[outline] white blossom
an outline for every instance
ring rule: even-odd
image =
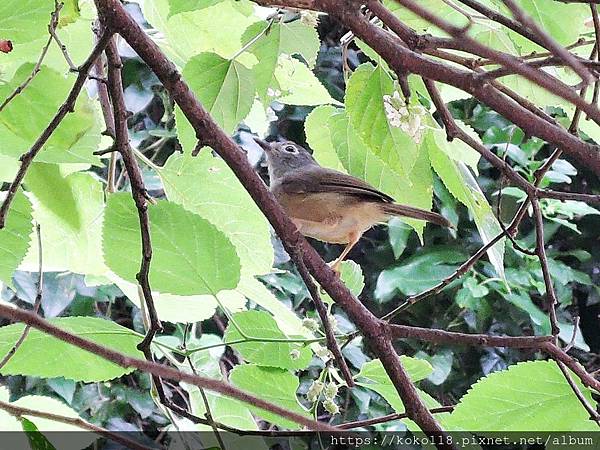
[[[300,21],[305,25],[312,27],[316,27],[318,23],[318,13],[313,11],[301,11],[300,16]]]
[[[397,90],[391,95],[383,95],[384,109],[389,125],[395,128],[399,128],[414,139],[417,144],[421,142],[426,127],[423,123],[423,119],[427,113],[426,109],[419,105],[409,106],[400,98],[400,94]]]
[[[303,327],[304,327],[311,331],[317,331],[319,327],[319,325],[316,320],[315,320],[311,318],[304,318],[302,322]]]
[[[269,87],[267,90],[267,95],[270,97],[276,98],[282,95],[281,91],[278,89],[274,89]]]
[[[321,359],[325,361],[326,361],[332,358],[332,354],[331,354],[330,350],[325,347],[318,345],[316,351],[315,349],[315,354]]]
[[[328,399],[323,402],[323,406],[327,412],[328,412],[333,415],[337,414],[339,413],[339,409],[338,405],[332,400]]]
[[[312,403],[316,401],[318,398],[324,387],[324,384],[320,381],[314,380],[316,381],[313,381],[307,392],[306,396],[308,400]]]
[[[326,398],[332,400],[337,396],[338,392],[338,385],[332,382],[330,382],[325,385],[324,390],[324,394]]]

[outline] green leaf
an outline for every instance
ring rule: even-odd
[[[383,95],[392,95],[396,89],[393,80],[382,67],[374,67],[368,62],[358,67],[349,79],[346,92],[345,102],[350,121],[362,139],[382,161],[397,173],[406,175],[410,173],[418,157],[419,149],[415,141],[398,127],[391,126],[386,116],[383,99]]]
[[[116,378],[133,371],[133,369],[126,369],[95,355],[35,329],[30,329],[28,336],[0,372],[4,375],[20,375],[47,378],[62,377],[76,381],[93,382],[103,381]],[[67,317],[50,319],[50,323],[66,331],[112,349],[132,357],[143,357],[135,347],[141,340],[140,336],[132,331],[111,321],[90,317]],[[21,323],[0,327],[0,354],[7,354],[21,335],[25,326]]]
[[[26,188],[33,193],[39,203],[57,217],[60,221],[73,230],[78,231],[81,225],[80,216],[76,203],[74,190],[60,172],[59,165],[34,162],[29,169],[24,181]]]
[[[183,71],[183,75],[192,90],[213,118],[226,132],[231,133],[237,126],[249,113],[255,96],[255,89],[251,71],[237,61],[226,59],[214,53],[201,53],[190,60],[186,65]],[[178,125],[182,122],[178,119]]]
[[[418,207],[429,210],[432,204],[432,178],[428,157],[425,151],[421,150],[409,176],[400,175],[393,170],[372,151],[365,145],[345,114],[341,111],[331,116],[327,123],[331,136],[331,141],[339,159],[348,173],[366,181],[378,189],[390,195],[399,203]],[[402,218],[400,219],[411,225],[417,232],[421,236],[426,223],[413,219]]]
[[[170,0],[154,0],[150,2],[145,2],[141,4],[144,16],[152,26],[161,31],[164,37],[159,42],[166,53],[178,66],[183,67],[193,57],[203,52],[213,52],[225,58],[231,58],[241,47],[241,38],[245,30],[252,24],[260,20],[253,12],[253,4],[247,0],[223,0],[211,6],[198,10],[188,11],[170,16]],[[245,62],[256,61],[255,57],[246,53],[237,59]],[[199,4],[202,0],[190,0],[191,5]]]
[[[245,45],[263,32],[262,36],[249,47],[249,51],[260,61],[253,66],[252,70],[255,78],[258,95],[263,99],[269,87],[274,87],[274,73],[280,54],[293,55],[301,55],[311,67],[315,64],[320,44],[319,38],[315,28],[304,24],[300,20],[289,22],[277,22],[271,25],[266,34],[264,30],[269,26],[267,22],[258,22],[249,26],[242,37],[242,43]]]
[[[503,371],[496,372],[478,380],[461,400],[447,420],[446,425],[450,430],[487,431],[535,432],[544,431],[581,431],[597,429],[597,425],[589,419],[589,415],[582,406],[554,361],[531,361],[516,364]],[[576,375],[571,372],[572,377],[589,403],[595,406],[590,391],[582,385]]]
[[[34,40],[40,37],[47,35],[47,28],[50,18],[50,14],[54,9],[53,3],[46,0],[5,0],[0,3],[0,35],[4,39],[10,40],[17,44]]]
[[[215,5],[223,0],[169,0],[170,8],[169,12],[169,16],[172,16],[184,12],[200,10]]]
[[[451,144],[448,144],[440,133],[434,131],[424,139],[428,146],[431,164],[453,196],[467,207],[472,215],[479,231],[482,240],[485,245],[503,231],[489,203],[480,188],[476,180],[465,164],[451,160],[448,156],[452,151]],[[504,267],[504,257],[505,239],[502,239],[487,251],[488,256],[495,269],[498,276],[503,279],[505,278]]]
[[[364,277],[361,267],[353,261],[349,260],[341,262],[340,271],[340,278],[353,295],[357,297],[359,296],[365,286]],[[326,292],[322,297],[323,301],[329,304],[333,304],[334,302],[332,298]]]
[[[304,126],[307,141],[310,147],[313,151],[314,158],[323,166],[345,172],[346,171],[342,163],[339,159],[332,141],[329,127],[322,126],[327,123],[329,119],[340,110],[332,105],[323,105],[315,108],[305,119]]]
[[[148,209],[153,250],[153,256],[150,268],[150,286],[157,291],[179,295],[214,294],[221,290],[234,288],[238,283],[240,275],[240,264],[235,249],[227,237],[206,220],[176,204],[166,201],[159,201],[157,205],[149,205]],[[106,264],[114,273],[128,281],[135,282],[141,259],[141,242],[138,215],[130,194],[126,193],[118,193],[110,196],[107,203],[103,232],[103,247]]]
[[[308,338],[315,337],[307,329],[303,327],[302,322],[293,310],[283,302],[282,302],[262,283],[253,277],[242,277],[237,290],[259,306],[271,312],[279,328],[288,335],[301,336]]]
[[[392,299],[398,290],[405,295],[414,295],[434,286],[447,276],[453,273],[456,268],[455,263],[462,262],[466,257],[463,253],[455,250],[436,249],[419,253],[404,261],[402,265],[382,271],[377,280],[375,295],[381,302],[386,302]]]
[[[519,5],[531,18],[541,26],[541,28],[560,44],[567,45],[574,43],[585,29],[585,22],[589,16],[589,8],[584,5],[556,3],[552,0],[520,0]],[[520,49],[521,54],[542,50],[539,46],[514,31],[508,30],[512,39]]]
[[[99,437],[93,433],[83,433],[81,428],[68,424],[58,422],[48,419],[26,415],[22,416],[34,422],[36,427],[40,432],[48,432],[46,437],[56,449],[65,449],[65,435],[56,431],[69,432],[68,443],[68,449],[85,448]],[[40,395],[26,395],[11,403],[15,406],[77,419],[79,416],[77,412],[60,401],[56,399]],[[22,432],[23,428],[19,420],[5,411],[0,410],[0,430],[5,431],[20,431],[21,433],[11,433],[11,448],[30,449],[27,437]],[[7,387],[0,387],[0,401],[9,402],[10,393]]]
[[[254,365],[241,365],[235,367],[230,373],[230,382],[237,387],[254,395],[288,410],[306,417],[310,417],[309,413],[298,401],[296,394],[299,384],[298,378],[288,371],[283,369],[263,367]],[[299,425],[274,413],[255,407],[249,407],[253,412],[265,420],[281,427],[291,429],[300,429]]]
[[[225,342],[229,343],[243,339],[238,327],[245,335],[251,337],[253,341],[229,345],[238,351],[246,361],[262,366],[277,367],[287,369],[303,369],[309,364],[312,357],[312,351],[306,346],[301,343],[279,342],[260,342],[260,338],[273,339],[286,339],[290,338],[280,330],[272,316],[266,312],[250,310],[234,314],[225,332],[224,338]],[[294,358],[293,353],[298,355]],[[238,328],[234,324],[234,320]]]
[[[158,170],[168,199],[201,216],[213,224],[229,238],[235,247],[240,260],[242,275],[256,275],[268,273],[271,269],[273,262],[273,252],[269,224],[252,199],[226,164],[221,159],[213,157],[208,149],[203,149],[198,157],[192,158],[188,155],[174,154],[168,159],[164,167]]]
[[[66,98],[73,82],[49,67],[42,66],[41,70],[24,91],[17,96],[4,108],[0,117],[0,140],[3,144],[0,148],[0,154],[17,158],[28,150],[41,134]],[[97,108],[85,93],[79,97],[74,113],[68,114],[54,132],[36,159],[38,162],[61,163],[90,163],[99,165],[99,159],[91,153],[97,149],[100,139],[100,128]],[[10,82],[0,86],[0,98],[6,98],[25,79],[29,76],[33,68],[33,63],[26,63],[19,68]]]
[[[17,159],[10,157],[0,155],[0,182],[11,182],[14,178],[19,168],[19,163]]]
[[[31,205],[29,201],[21,191],[18,191],[14,199],[8,214],[4,228],[0,232],[0,280],[8,285],[12,285],[11,279],[14,272],[25,256],[30,245],[30,235],[32,228]],[[4,196],[0,194],[0,199],[4,200]]]
[[[59,185],[64,192],[55,191],[56,187],[49,191],[52,195],[44,194],[44,187],[40,180],[35,180],[36,189],[32,198],[34,220],[40,224],[45,271],[71,271],[75,273],[101,275],[108,271],[102,256],[102,222],[104,210],[104,193],[103,184],[91,173],[76,172],[62,178]],[[38,259],[38,249],[36,245],[32,245],[24,261],[25,270],[37,271]],[[73,217],[77,217],[78,227],[72,225]],[[38,198],[39,193],[44,201]],[[32,240],[36,239],[34,232]],[[63,167],[60,172],[64,173]]]
[[[33,450],[56,450],[55,448],[45,436],[41,433],[39,431],[35,424],[30,421],[26,418],[22,418],[20,419],[23,431],[25,432],[31,448]]]
[[[215,295],[192,295],[186,296],[157,292],[153,291],[153,298],[157,313],[162,321],[177,323],[192,323],[210,319],[214,314],[220,302],[229,312],[234,312],[246,309],[247,300],[242,294],[235,290],[222,290]],[[125,294],[130,301],[141,308],[138,285],[124,280],[112,273],[108,273],[108,278],[112,282]]]
[[[397,391],[379,359],[376,359],[364,364],[360,371],[355,377],[357,384],[368,389],[375,391],[385,399],[396,412],[404,412],[404,405]],[[434,371],[429,362],[419,359],[409,357],[404,355],[400,357],[400,362],[409,375],[412,382],[416,382],[426,378]]]
[[[446,34],[430,23],[393,0],[384,0],[384,5],[407,25],[419,32],[424,32],[446,36]],[[468,23],[468,19],[460,12],[452,6],[443,0],[419,0],[418,5],[434,13],[439,17],[456,26],[465,27]]]
[[[303,63],[295,59],[284,54],[279,57],[277,67],[276,65],[274,75],[282,94],[274,99],[282,104],[313,106],[325,104],[339,104],[329,94],[327,90],[316,77],[312,71]]]

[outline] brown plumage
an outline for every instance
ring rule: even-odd
[[[306,149],[292,142],[269,143],[256,139],[266,153],[270,179],[270,189],[302,234],[329,243],[347,244],[339,258],[335,261],[333,268],[337,270],[341,262],[366,230],[379,223],[387,221],[391,216],[399,216],[428,221],[442,226],[451,227],[450,222],[439,214],[414,207],[395,203],[393,198],[371,186],[361,179],[330,169],[321,167]]]

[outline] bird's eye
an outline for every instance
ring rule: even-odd
[[[284,148],[285,151],[291,153],[297,153],[295,146],[291,145],[286,145]]]

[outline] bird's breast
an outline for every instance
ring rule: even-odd
[[[338,193],[289,193],[275,192],[277,199],[302,234],[328,243],[348,243],[353,235],[361,234],[374,225],[385,220],[386,216],[381,209],[381,204],[374,202],[368,202]]]

